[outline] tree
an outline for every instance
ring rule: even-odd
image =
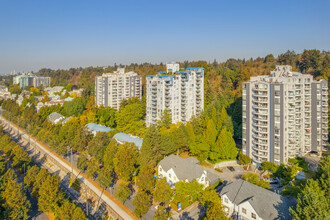
[[[300,220],[304,219],[309,220],[320,220],[327,219],[330,215],[329,207],[329,203],[326,199],[324,195],[324,191],[322,191],[318,185],[317,181],[311,180],[309,180],[307,184],[305,189],[300,193],[298,195],[296,210],[290,208],[290,212],[294,220],[295,219]]]
[[[116,194],[115,194],[118,199],[122,202],[124,203],[130,195],[131,194],[131,190],[129,186],[129,183],[127,182],[121,182],[118,186],[116,190]]]
[[[101,169],[100,170],[99,174],[97,178],[97,182],[100,183],[101,186],[105,188],[109,187],[112,183],[113,179],[113,169],[110,169],[106,166],[105,166]]]
[[[266,161],[262,162],[261,167],[261,168],[266,171],[267,170],[271,171],[272,173],[276,173],[278,169],[278,165],[275,164],[271,162]]]
[[[122,108],[117,112],[115,117],[116,119],[117,126],[117,130],[123,132],[142,137],[144,135],[145,131],[145,122],[143,121],[144,115],[144,111],[142,103],[138,102],[134,102],[136,103],[128,104]]]
[[[85,170],[85,168],[89,165],[87,164],[88,160],[88,152],[84,151],[80,152],[77,163],[77,167],[81,170]]]
[[[87,219],[84,213],[81,209],[81,208],[76,206],[75,204],[70,202],[69,200],[65,200],[61,206],[57,208],[55,218],[61,220],[78,220],[82,219],[83,220],[87,220]]]
[[[169,184],[167,183],[165,178],[163,178],[158,181],[155,187],[155,191],[153,193],[153,197],[156,202],[163,203],[168,203],[171,199],[173,195],[173,192]]]
[[[155,213],[155,215],[153,217],[154,220],[168,220],[168,219],[170,216],[170,212],[166,211],[164,206],[159,206]]]
[[[160,150],[161,136],[158,131],[156,126],[155,125],[151,125],[148,129],[144,138],[142,146],[140,150],[140,154],[139,161],[142,167],[143,166],[150,164],[152,166],[156,166],[156,162],[160,160],[162,157]]]
[[[299,63],[299,67],[302,72],[304,72],[310,68],[313,68],[314,70],[318,70],[321,66],[322,57],[320,52],[321,51],[313,49],[315,50],[304,50],[304,51],[301,56],[301,59]]]
[[[215,189],[205,189],[202,193],[199,199],[200,204],[203,206],[209,207],[214,204],[217,203],[221,203],[220,197],[219,196]]]
[[[5,175],[7,175],[7,181],[3,183],[4,185],[4,190],[1,194],[2,200],[4,201],[3,206],[4,207],[6,211],[5,212],[6,216],[10,219],[21,219],[19,218],[27,219],[29,218],[28,214],[30,207],[30,202],[28,201],[26,196],[22,189],[22,185],[18,183],[17,184],[16,178],[17,178],[15,174],[9,172],[8,173],[9,169]]]
[[[116,127],[115,117],[116,111],[117,110],[110,107],[106,107],[100,106],[97,111],[96,116],[98,120],[97,122],[102,125],[104,125],[112,128]]]
[[[133,200],[133,204],[135,208],[134,213],[137,217],[141,217],[147,213],[151,204],[151,197],[147,192],[143,191],[138,191],[137,195],[135,196]]]
[[[35,182],[33,184],[32,194],[36,197],[38,197],[40,195],[39,192],[40,188],[44,183],[49,175],[46,169],[45,168],[41,168],[35,179]]]
[[[64,102],[63,107],[65,115],[68,116],[74,115],[76,116],[80,115],[84,111],[85,107],[86,104],[85,99],[81,98],[76,98],[69,102]]]
[[[267,189],[270,189],[271,188],[269,183],[263,180],[258,177],[258,174],[254,173],[247,173],[242,176],[244,179],[245,180],[251,183]]]
[[[137,161],[138,153],[135,145],[131,143],[125,143],[119,146],[114,159],[114,167],[116,174],[122,179],[128,181],[135,170],[135,166]]]
[[[89,142],[88,147],[87,149],[89,154],[96,158],[99,162],[103,159],[104,152],[106,148],[109,144],[110,143],[110,139],[107,133],[103,132],[98,132],[94,138]]]
[[[223,205],[222,207],[221,203],[215,203],[211,205],[207,210],[206,215],[207,219],[212,220],[224,220],[228,218],[225,215],[223,209]]]
[[[203,137],[207,144],[208,143],[209,145],[213,145],[215,143],[217,135],[217,132],[216,127],[212,119],[209,119],[207,122],[206,130],[205,131]]]
[[[243,165],[246,165],[250,164],[252,160],[251,159],[251,158],[246,155],[245,155],[241,153],[238,158],[239,163]]]
[[[51,176],[49,175],[46,180],[47,181],[44,181],[39,190],[39,195],[38,202],[39,210],[45,212],[55,212],[55,211],[61,202],[63,201],[64,195],[60,188],[60,183],[61,181],[58,175]]]
[[[144,190],[142,191],[150,192],[154,189],[155,183],[154,172],[155,172],[153,167],[149,165],[141,167],[141,169],[137,177],[136,185],[139,187],[139,190]]]
[[[87,170],[87,175],[92,178],[94,178],[96,173],[99,171],[99,165],[98,161],[94,158],[91,158],[91,160],[87,162],[88,167]]]
[[[109,169],[114,167],[113,159],[114,159],[118,149],[118,144],[116,140],[114,139],[112,139],[109,144],[105,150],[103,157],[103,162],[105,167],[109,167],[107,168]]]
[[[24,182],[25,186],[30,187],[30,188],[34,186],[33,185],[36,180],[37,176],[40,171],[40,168],[36,165],[33,166],[27,170],[26,174],[24,178]]]
[[[172,116],[170,112],[171,111],[166,110],[165,109],[162,113],[160,121],[158,121],[158,127],[160,128],[165,127],[163,128],[169,129],[171,124],[172,124]]]
[[[220,159],[233,159],[235,158],[237,154],[237,150],[235,142],[232,136],[232,133],[225,128],[222,128],[222,129],[215,145],[212,149],[211,147],[210,159],[213,161],[216,161]]]
[[[174,141],[174,145],[177,149],[186,150],[186,152],[189,148],[189,135],[185,126],[183,125],[182,125],[174,131],[171,135],[171,136]]]
[[[31,160],[28,154],[24,149],[25,148],[18,146],[20,145],[16,145],[11,152],[11,156],[13,163],[14,166],[16,167],[20,166],[24,163],[26,163],[27,166],[28,162],[29,164]]]
[[[203,185],[199,184],[196,180],[191,181],[193,182],[186,182],[182,181],[175,183],[176,192],[174,197],[173,201],[176,205],[179,202],[181,202],[182,206],[183,209],[191,204],[197,200],[201,195],[203,191]]]

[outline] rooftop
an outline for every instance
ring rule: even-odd
[[[61,119],[66,117],[60,114],[61,113],[54,112],[52,113],[48,116],[48,119],[52,121],[53,122],[56,120]]]
[[[132,136],[132,135],[120,132],[118,133],[117,133],[112,137],[114,138],[118,141],[122,142],[126,142],[133,143],[140,149],[142,147],[143,139],[135,136]]]
[[[200,178],[203,173],[206,172],[199,164],[200,163],[197,159],[192,157],[186,158],[184,159],[176,155],[171,155],[162,159],[158,165],[161,165],[163,170],[167,172],[168,170],[172,168],[176,175],[180,180],[185,180],[192,181],[197,178]],[[218,177],[214,175],[208,175],[211,173],[207,172],[207,176],[212,184],[214,182],[218,179]]]
[[[238,205],[247,201],[251,204],[259,216],[263,219],[291,219],[289,213],[289,208],[292,204],[284,197],[271,191],[258,186],[248,182],[241,179],[234,182],[228,184],[223,187],[220,192],[220,196],[225,195],[228,197],[230,201],[237,205]]]
[[[114,130],[113,128],[112,130],[112,128],[101,125],[94,123],[89,123],[85,125],[89,130],[92,130],[96,132],[108,132]]]

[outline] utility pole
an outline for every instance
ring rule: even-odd
[[[89,210],[88,199],[87,188],[86,184],[84,184],[85,186],[86,200],[86,206],[87,218],[89,218],[89,211],[88,208]]]
[[[72,178],[74,176],[73,173],[73,160],[72,147],[70,147],[71,151],[71,172]]]
[[[18,118],[18,122],[17,126],[18,130],[18,141],[19,139],[19,115]]]

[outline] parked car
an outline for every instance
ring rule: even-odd
[[[232,166],[228,166],[230,167],[226,167],[232,172],[236,171],[235,170]]]

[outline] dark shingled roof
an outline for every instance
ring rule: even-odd
[[[197,178],[200,178],[203,173],[204,173],[204,169],[199,165],[199,161],[195,158],[191,157],[184,159],[178,156],[174,155],[171,155],[167,157],[160,161],[159,165],[161,165],[163,170],[167,172],[171,167],[174,171],[177,177],[181,180],[185,180],[192,181]],[[207,172],[207,178],[209,179],[210,183],[215,182],[220,178]]]
[[[284,197],[269,190],[263,188],[256,185],[240,179],[234,182],[228,184],[223,187],[220,192],[220,196],[227,195],[230,201],[237,205],[247,201],[251,204],[259,216],[264,219],[291,219],[289,212],[289,207],[293,205],[288,201],[288,199]]]

